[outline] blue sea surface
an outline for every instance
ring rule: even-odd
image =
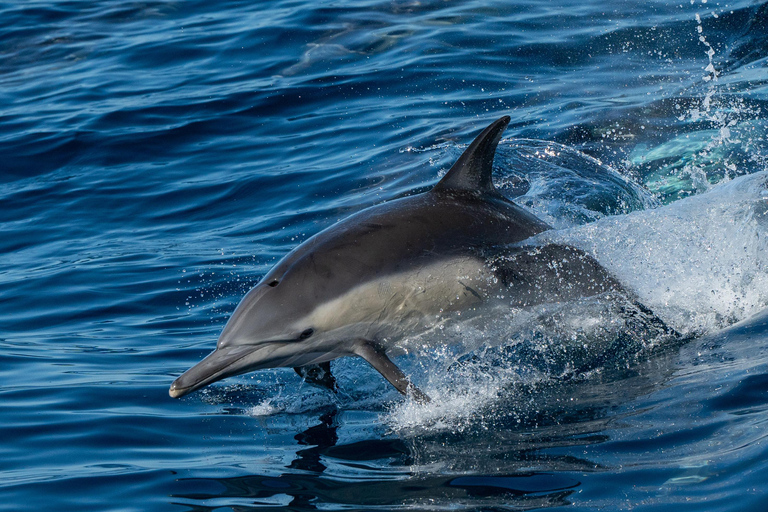
[[[493,0],[206,1],[26,0],[0,6],[0,511],[335,510],[529,510],[743,511],[768,509],[768,18],[768,3],[748,0],[502,2]],[[332,363],[341,390],[335,395],[303,382],[291,369],[263,370],[223,381],[177,401],[168,396],[169,383],[213,349],[221,329],[241,297],[288,251],[322,229],[361,209],[430,188],[481,129],[503,114],[512,119],[497,152],[494,180],[501,191],[555,227],[544,238],[573,245],[590,253],[686,341],[665,343],[628,328],[610,308],[588,301],[506,313],[485,329],[458,322],[397,362],[434,400],[426,406],[400,396],[366,362],[348,357]]]

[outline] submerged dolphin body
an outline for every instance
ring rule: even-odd
[[[594,260],[579,250],[564,246],[520,247],[519,242],[550,228],[547,224],[499,194],[492,183],[491,175],[495,149],[510,119],[504,116],[482,131],[438,184],[428,192],[387,202],[364,210],[316,234],[289,253],[243,298],[221,333],[216,350],[173,382],[168,393],[177,398],[227,377],[265,368],[286,367],[321,369],[314,382],[334,387],[328,362],[339,357],[356,355],[366,360],[403,394],[411,392],[417,401],[429,400],[386,355],[403,337],[423,331],[435,325],[443,315],[470,310],[503,294],[508,305],[524,306],[620,290],[620,285]]]

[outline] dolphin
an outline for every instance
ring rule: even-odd
[[[178,398],[224,378],[265,368],[293,367],[311,382],[335,389],[329,361],[345,356],[361,356],[402,394],[410,394],[419,402],[430,401],[389,358],[387,352],[396,353],[400,340],[431,328],[451,313],[473,310],[500,297],[513,308],[622,290],[621,285],[590,256],[572,247],[553,245],[538,247],[523,243],[551,226],[500,194],[491,181],[495,151],[510,118],[504,115],[482,131],[437,184],[427,192],[390,201],[363,210],[310,237],[283,258],[245,295],[224,327],[214,351],[171,383],[169,395]]]

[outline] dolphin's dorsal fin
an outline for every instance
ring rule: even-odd
[[[485,193],[494,193],[495,189],[492,180],[492,170],[495,153],[502,134],[510,121],[510,116],[504,116],[492,123],[480,133],[441,180],[432,190],[437,191],[446,191],[455,190]]]

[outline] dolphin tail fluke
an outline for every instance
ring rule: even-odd
[[[355,354],[367,361],[375,369],[403,395],[411,394],[414,399],[419,403],[426,403],[430,402],[430,398],[411,382],[408,378],[387,356],[383,350],[377,347],[373,343],[366,341],[361,341],[355,347]]]
[[[492,171],[494,158],[499,141],[510,120],[510,116],[504,116],[491,124],[480,133],[441,180],[432,190],[437,191],[447,191],[454,190],[485,193],[491,194],[495,192],[495,188],[492,182]]]

